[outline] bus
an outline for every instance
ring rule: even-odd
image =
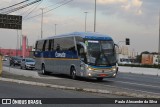
[[[36,41],[35,48],[35,54],[34,52],[35,58],[35,62],[36,60],[35,67],[36,69],[43,74],[55,73],[64,74],[70,75],[72,79],[76,79],[78,77],[95,78],[100,81],[104,78],[110,77],[112,78],[116,77],[118,68],[117,65],[116,48],[115,50],[116,45],[115,45],[113,40],[110,36],[97,33],[87,32],[74,32],[68,34],[58,35],[39,40]]]

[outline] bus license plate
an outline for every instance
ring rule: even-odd
[[[104,77],[108,75],[106,74],[99,74],[100,77]]]

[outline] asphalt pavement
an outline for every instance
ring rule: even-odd
[[[57,85],[62,86],[71,87],[75,89],[81,90],[85,90],[92,89],[92,92],[110,93],[111,94],[128,96],[135,97],[160,97],[160,78],[159,76],[149,75],[144,75],[129,73],[123,73],[119,72],[116,78],[105,78],[104,81],[100,82],[96,81],[96,79],[90,79],[82,78],[78,78],[78,80],[71,80],[69,76],[56,74],[46,75],[38,74],[36,70],[22,70],[18,68],[20,67],[5,67],[7,66],[7,62],[4,63],[5,66],[4,67],[5,71],[3,72],[2,77],[7,78],[18,79],[27,81],[31,81],[49,84],[52,85]]]
[[[62,90],[48,87],[44,87],[34,86],[22,84],[7,82],[0,81],[0,87],[1,85],[0,92],[0,98],[14,98],[12,99],[21,98],[35,98],[33,99],[40,98],[48,98],[49,101],[49,98],[67,98],[66,100],[69,100],[69,98],[81,98],[78,100],[82,100],[88,98],[116,98],[116,96],[110,95],[106,96],[102,94],[92,93],[81,92],[77,91],[69,90]],[[42,107],[76,107],[74,106],[79,107],[104,107],[108,106],[117,107],[136,107],[140,105],[138,104],[103,104],[56,104],[48,105],[50,104],[42,105],[19,105],[15,104],[17,105],[0,105],[2,107],[22,107]],[[158,107],[158,104],[153,104],[146,105],[148,104],[142,104],[139,106],[144,107],[149,107],[153,106],[154,107]],[[64,101],[60,102],[63,103],[63,102]],[[62,99],[58,99],[60,100]]]

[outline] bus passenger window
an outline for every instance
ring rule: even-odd
[[[57,44],[56,51],[60,51],[60,46],[61,45]]]

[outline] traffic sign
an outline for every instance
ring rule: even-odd
[[[12,15],[0,14],[0,28],[11,29],[17,29],[21,30],[22,28],[22,16]]]

